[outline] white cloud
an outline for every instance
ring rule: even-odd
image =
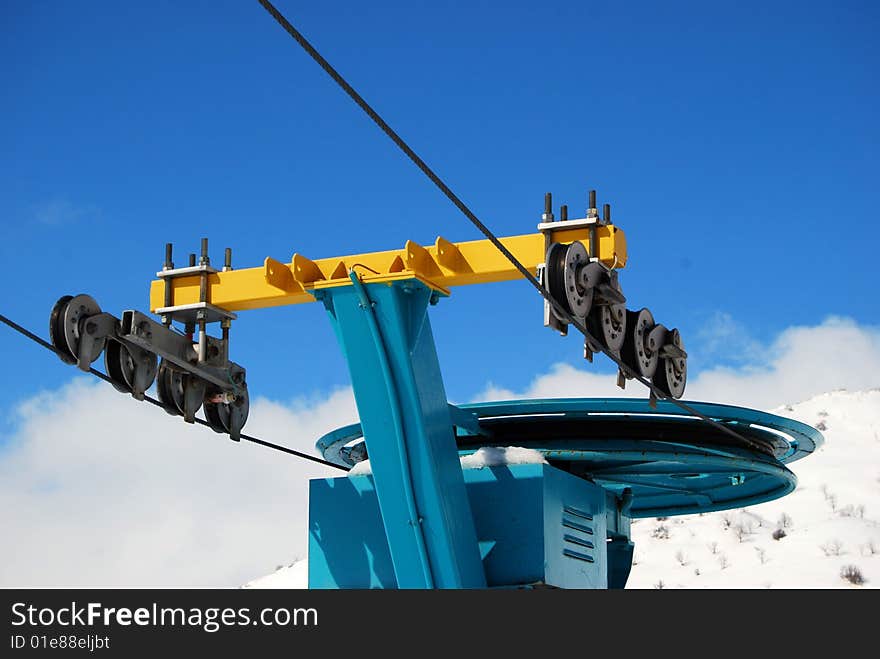
[[[338,471],[245,442],[238,444],[203,427],[186,425],[181,419],[121,395],[102,382],[78,379],[60,389],[29,400],[20,406],[16,432],[0,453],[0,519],[4,538],[0,545],[0,586],[84,585],[89,586],[155,586],[238,585],[304,555],[307,545],[307,478],[340,475]],[[321,402],[299,402],[288,406],[258,398],[252,405],[248,433],[307,452],[313,452],[314,440],[326,431],[357,418],[350,389],[340,390]]]
[[[337,476],[340,472],[243,442],[239,444],[121,395],[105,384],[80,378],[65,386],[21,403],[14,434],[0,451],[0,520],[4,536],[0,546],[0,586],[83,585],[90,586],[239,585],[304,555],[307,537],[307,481],[309,477]],[[754,353],[772,357],[735,368],[715,368],[692,375],[687,398],[719,401],[768,409],[837,388],[864,389],[880,385],[880,329],[833,317],[816,326],[790,328]],[[247,432],[305,451],[312,451],[317,436],[357,418],[350,388],[326,398],[284,404],[258,398],[253,404]],[[614,377],[558,364],[520,393],[490,386],[480,398],[645,395],[641,387],[633,384],[623,393],[614,386]]]
[[[761,361],[767,359],[766,348],[750,336],[747,328],[743,324],[736,321],[729,313],[716,311],[708,319],[700,329],[696,332],[695,341],[689,342],[689,347],[695,352],[701,363],[706,364],[721,359],[738,363],[745,363]]]
[[[32,210],[33,216],[37,223],[52,226],[67,225],[88,218],[94,219],[101,216],[100,209],[92,204],[80,205],[64,199],[54,199],[34,206]]]
[[[793,327],[782,332],[771,344],[763,346],[747,337],[742,337],[750,346],[751,361],[738,367],[717,367],[689,374],[686,399],[720,402],[766,409],[805,399],[816,394],[842,388],[855,390],[880,386],[880,331],[877,327],[860,325],[849,319],[833,317],[815,326]],[[645,397],[645,388],[637,383],[630,383],[625,391],[617,389],[614,375],[594,373],[564,364],[556,364],[548,373],[539,375],[525,391],[517,393],[492,384],[479,396],[480,400],[524,398],[598,396],[602,397],[625,396]],[[735,326],[728,317],[719,325],[725,335]]]

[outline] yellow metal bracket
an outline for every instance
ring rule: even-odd
[[[211,304],[229,311],[236,311],[311,302],[316,300],[310,291],[336,286],[351,285],[348,272],[355,268],[364,283],[382,283],[415,278],[445,295],[454,286],[497,282],[522,278],[521,274],[489,240],[482,240],[454,243],[438,236],[434,245],[424,246],[409,240],[403,249],[313,260],[296,253],[288,264],[267,256],[262,267],[214,272],[208,276],[208,299]],[[592,228],[563,228],[549,233],[553,242],[568,243],[581,240],[589,251],[589,230],[596,231],[597,258],[608,267],[621,268],[626,265],[627,253],[624,231],[613,225],[599,225]],[[167,306],[176,306],[198,302],[200,293],[200,277],[195,275],[172,278],[168,283],[172,288],[172,305],[165,304],[165,282],[161,279],[152,282],[150,292],[150,311]],[[545,257],[545,233],[500,238],[506,248],[534,274]]]

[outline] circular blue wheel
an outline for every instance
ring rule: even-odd
[[[561,399],[493,402],[457,406],[456,440],[462,456],[485,446],[519,446],[539,450],[551,465],[596,483],[619,495],[629,488],[633,496],[630,517],[645,517],[688,514],[741,507],[776,499],[794,490],[796,477],[785,465],[812,453],[824,440],[817,430],[806,424],[757,410],[719,404],[690,402],[690,407],[737,432],[738,439],[695,416],[689,416],[671,402],[659,401],[655,410],[644,400],[619,398],[615,399]],[[316,443],[326,460],[348,467],[368,457],[359,423],[330,432]]]

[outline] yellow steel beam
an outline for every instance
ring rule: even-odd
[[[310,290],[352,284],[347,273],[353,268],[361,274],[364,283],[387,282],[404,279],[416,278],[442,293],[454,286],[504,281],[521,278],[521,274],[489,240],[452,243],[439,236],[433,246],[424,247],[410,240],[403,249],[314,260],[295,253],[289,264],[267,257],[261,267],[213,273],[208,278],[208,302],[229,311],[235,311],[311,302],[315,300]],[[545,260],[545,236],[541,233],[500,238],[507,249],[534,274],[538,265]],[[615,225],[597,227],[598,257],[609,267],[624,268],[627,258],[625,233]],[[172,278],[172,306],[199,302],[200,280],[198,275]],[[566,243],[582,241],[589,252],[589,230],[585,228],[570,228],[553,232],[552,241]],[[152,281],[150,292],[150,311],[165,307],[164,280]]]

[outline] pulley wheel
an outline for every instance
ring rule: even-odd
[[[228,406],[223,403],[216,403],[206,400],[204,404],[204,412],[206,420],[213,431],[219,434],[225,434],[227,431],[224,421],[224,416],[228,415],[227,411],[222,413],[220,408]],[[212,394],[208,394],[209,398]]]
[[[206,394],[207,385],[205,381],[195,375],[187,373],[180,374],[182,382],[183,400],[181,410],[184,420],[188,423],[194,423],[196,413],[203,405]]]
[[[140,348],[132,349],[120,342],[112,340],[108,340],[105,352],[105,368],[113,386],[120,392],[133,394],[135,398],[142,399],[144,393],[152,384],[157,374],[157,359],[156,355]]]
[[[205,381],[191,374],[180,371],[170,366],[164,360],[159,367],[157,382],[157,392],[164,409],[170,414],[183,416],[186,422],[193,423],[195,419],[195,414],[201,407],[204,401],[207,386]]]
[[[121,393],[130,393],[132,389],[133,374],[135,367],[132,357],[126,348],[119,341],[109,340],[104,352],[105,369],[109,377],[114,388]]]
[[[684,393],[687,377],[687,358],[661,357],[659,366],[652,379],[653,384],[659,388],[663,393],[675,399],[680,399]],[[667,333],[667,342],[683,350],[684,348],[679,331],[675,329]]]
[[[49,328],[49,334],[51,343],[60,359],[64,362],[70,364],[75,364],[77,361],[76,357],[70,353],[65,336],[63,321],[64,312],[68,304],[73,298],[73,296],[67,295],[60,298],[54,305],[50,315]]]
[[[648,309],[644,308],[638,312],[626,310],[626,330],[621,353],[621,357],[626,365],[636,373],[646,378],[652,378],[657,370],[659,359],[659,351],[650,351],[646,344],[647,335],[655,326],[653,316]]]
[[[545,260],[545,287],[550,295],[565,311],[572,312],[568,302],[568,297],[566,293],[565,276],[565,266],[567,250],[567,245],[557,243],[553,243],[548,250]]]
[[[582,318],[586,318],[593,300],[593,289],[589,287],[582,288],[579,284],[579,271],[590,262],[586,250],[581,242],[576,241],[567,246],[564,257],[563,274],[566,301],[573,315]]]
[[[65,303],[60,313],[61,333],[57,340],[65,342],[70,354],[74,356],[74,363],[78,358],[81,335],[80,331],[82,321],[90,317],[101,313],[101,309],[97,302],[89,295],[81,294],[72,298]],[[106,338],[94,342],[92,352],[89,356],[89,363],[93,362],[99,357],[105,346]]]
[[[587,327],[591,334],[595,338],[608,350],[614,352],[620,351],[624,343],[628,322],[627,312],[623,304],[597,305],[589,312]]]
[[[205,401],[204,406],[205,417],[211,428],[216,432],[223,434],[229,434],[232,439],[238,441],[240,437],[240,433],[247,419],[249,410],[249,400],[246,386],[241,388],[230,403],[216,403]]]
[[[159,366],[157,377],[157,392],[158,398],[167,413],[173,415],[183,415],[182,406],[183,399],[182,382],[180,378],[173,378],[175,371],[163,360]],[[180,408],[176,401],[180,400]]]

